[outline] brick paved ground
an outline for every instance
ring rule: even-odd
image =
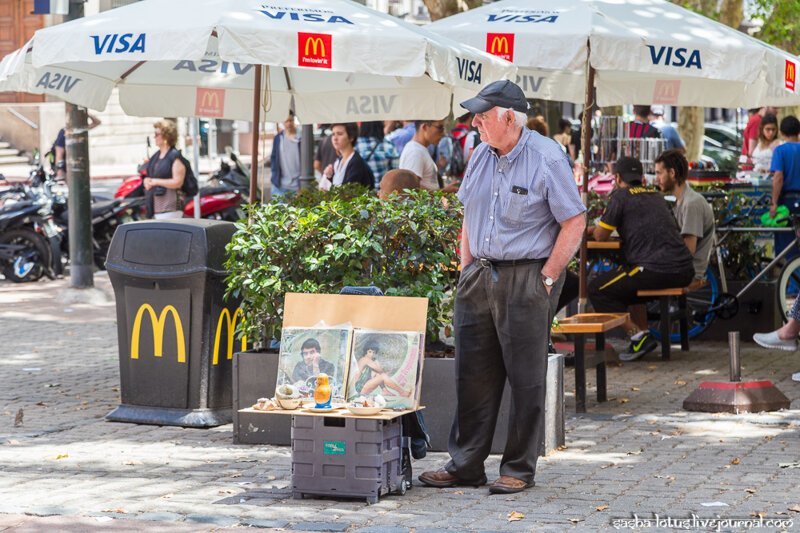
[[[403,497],[393,495],[370,507],[361,501],[324,499],[296,501],[289,498],[290,450],[281,447],[232,445],[231,425],[208,430],[144,426],[106,422],[103,417],[120,402],[113,302],[91,305],[59,304],[54,298],[65,281],[19,286],[0,282],[0,531],[83,531],[93,529],[116,531],[207,531],[247,526],[308,531],[420,532],[431,531],[514,531],[612,528],[614,519],[658,516],[745,518],[760,515],[800,523],[799,470],[779,466],[788,463],[800,464],[800,384],[789,381],[790,372],[800,370],[799,354],[768,352],[743,343],[744,379],[771,379],[792,401],[792,410],[776,413],[738,416],[689,413],[681,409],[682,401],[701,380],[727,379],[727,347],[719,343],[695,343],[690,353],[673,352],[673,360],[665,364],[653,359],[609,368],[609,402],[599,405],[590,400],[588,415],[567,419],[567,448],[540,461],[536,488],[517,495],[488,497],[486,488],[433,489],[416,486]],[[442,465],[447,455],[436,453],[414,464],[415,473]],[[490,477],[496,475],[499,457],[493,455],[486,466]],[[107,278],[99,274],[95,282],[110,294]],[[521,521],[508,522],[508,514],[515,511],[526,515]],[[567,389],[572,387],[572,369],[567,370]],[[22,424],[15,427],[14,420],[22,409]],[[569,394],[568,409],[573,411],[573,396]]]

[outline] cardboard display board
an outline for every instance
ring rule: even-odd
[[[330,326],[348,323],[357,328],[402,331],[413,331],[426,332],[428,298],[379,296],[319,294],[286,293],[283,327],[313,327],[323,321]]]
[[[333,327],[347,325],[363,336],[376,351],[398,340],[405,342],[402,333],[419,332],[415,337],[409,337],[410,351],[398,354],[402,360],[389,367],[382,365],[384,369],[395,368],[396,374],[384,373],[379,362],[375,368],[379,375],[370,381],[371,372],[367,367],[363,380],[354,385],[346,380],[351,392],[356,393],[355,386],[361,386],[365,392],[383,390],[390,406],[409,408],[418,408],[421,388],[422,366],[424,362],[424,333],[426,329],[427,308],[428,302],[427,298],[405,297],[287,293],[285,301],[283,328],[306,328]],[[354,380],[361,375],[357,368],[356,360],[352,360],[351,373]],[[403,397],[392,402],[391,395],[397,396],[399,392]],[[391,350],[380,355],[390,356]],[[353,357],[361,357],[365,354],[353,354]],[[371,360],[365,356],[362,361]],[[411,364],[417,358],[419,363]],[[288,352],[287,358],[294,357]],[[412,382],[408,386],[409,376]]]

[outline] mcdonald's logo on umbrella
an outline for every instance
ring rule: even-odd
[[[332,69],[332,35],[328,34],[298,32],[298,66]]]
[[[514,53],[514,48],[515,34],[511,33],[487,33],[486,40],[486,52],[504,59],[508,61],[513,61]]]
[[[177,359],[178,363],[186,363],[186,354],[185,339],[183,327],[180,317],[176,309],[171,305],[166,305],[158,315],[153,307],[149,304],[145,303],[140,306],[134,318],[131,340],[131,359],[139,359],[139,348],[141,332],[141,323],[146,312],[150,318],[151,326],[153,334],[154,350],[154,357],[163,357],[163,341],[167,316],[171,314],[173,321],[176,335]]]
[[[796,92],[796,79],[797,65],[792,61],[787,59],[785,62],[785,87],[787,91]]]
[[[226,348],[227,350],[226,357],[227,361],[232,359],[235,342],[234,338],[237,320],[243,319],[243,314],[241,309],[237,308],[232,315],[228,309],[224,308],[220,314],[217,323],[213,348],[212,364],[217,365],[219,361],[219,353],[223,322],[227,327]],[[243,336],[241,342],[241,351],[246,351],[246,337]]]
[[[657,80],[654,87],[653,104],[672,105],[677,105],[679,96],[681,83],[680,80]]]
[[[224,110],[225,89],[213,89],[198,87],[196,90],[196,104],[195,115],[203,117],[214,118],[222,118]]]

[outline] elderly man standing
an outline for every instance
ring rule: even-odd
[[[484,143],[475,149],[458,195],[465,207],[461,246],[462,271],[455,306],[457,408],[449,442],[450,461],[441,470],[421,473],[419,480],[432,487],[486,484],[484,461],[489,455],[504,386],[507,378],[512,392],[509,431],[498,479],[490,486],[490,493],[516,493],[534,485],[535,470],[544,434],[544,408],[548,337],[553,313],[564,278],[564,268],[579,246],[585,226],[584,210],[566,156],[556,142],[525,128],[527,104],[522,88],[506,80],[490,83],[477,96],[460,104],[475,115],[473,121]]]

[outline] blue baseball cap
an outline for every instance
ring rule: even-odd
[[[459,105],[472,113],[483,113],[495,107],[509,108],[524,113],[529,109],[529,105],[521,88],[514,83],[508,80],[500,80],[491,83],[484,87],[476,96],[465,101]]]

